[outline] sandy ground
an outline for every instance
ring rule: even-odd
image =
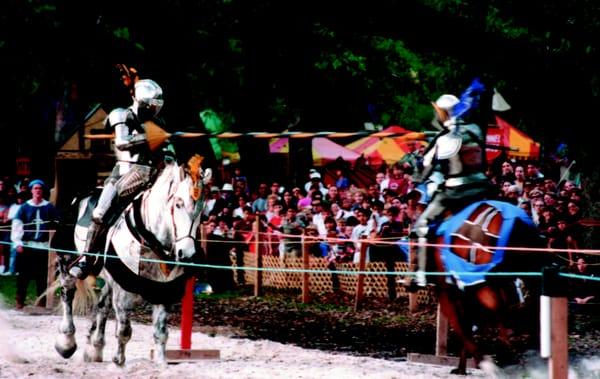
[[[106,345],[103,363],[83,363],[83,350],[89,319],[76,318],[78,350],[73,357],[67,360],[60,357],[53,347],[60,318],[54,315],[33,315],[14,310],[0,309],[0,378],[70,378],[93,377],[106,379],[113,378],[270,378],[350,378],[354,379],[365,378],[438,378],[457,377],[449,374],[451,367],[420,364],[346,355],[306,349],[264,340],[257,341],[196,333],[192,337],[192,349],[219,349],[221,359],[174,364],[162,367],[151,361],[149,357],[153,344],[151,325],[133,324],[133,336],[127,347],[127,361],[124,367],[117,367],[111,360],[116,348],[114,320],[109,320],[106,332]],[[521,377],[536,378],[547,378],[546,363],[539,360],[533,367],[505,369],[501,377],[517,378]],[[576,369],[570,372],[569,378],[600,378],[600,365],[598,361],[583,360]],[[179,330],[171,327],[168,348],[177,349],[179,341]],[[490,377],[478,369],[471,369],[465,378]]]
[[[16,310],[0,310],[0,378],[70,378],[93,377],[106,379],[113,378],[284,378],[441,378],[449,376],[449,367],[436,366],[351,356],[301,348],[264,340],[255,341],[194,333],[192,337],[192,349],[219,349],[221,354],[221,359],[175,364],[161,367],[149,360],[149,351],[153,347],[152,330],[149,325],[133,324],[133,336],[127,347],[127,361],[123,369],[110,362],[117,345],[114,336],[114,320],[109,321],[106,332],[107,345],[102,363],[83,363],[83,350],[88,319],[76,318],[78,350],[73,357],[67,360],[60,357],[53,346],[60,317],[52,315],[30,315]],[[171,327],[168,348],[176,348],[179,341],[179,330]],[[467,378],[485,377],[481,370],[470,370],[471,374]]]

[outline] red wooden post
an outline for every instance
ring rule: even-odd
[[[185,292],[182,299],[181,316],[181,340],[180,345],[182,350],[187,350],[191,349],[191,340],[193,317],[193,312],[194,300],[193,296],[194,286],[196,278],[192,276],[186,280]]]
[[[172,350],[168,349],[165,352],[165,357],[169,363],[191,362],[201,359],[220,359],[220,350],[197,349],[191,350],[192,340],[192,332],[194,304],[194,289],[197,277],[193,276],[188,278],[185,284],[185,290],[182,299],[180,333],[180,349],[176,349]],[[201,244],[206,254],[206,233],[205,226],[201,224],[200,228]],[[151,350],[151,359],[154,359],[154,350]]]

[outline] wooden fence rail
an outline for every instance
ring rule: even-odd
[[[303,276],[307,278],[308,292],[317,294],[333,292],[333,285],[332,276],[327,267],[327,259],[309,256],[306,267],[303,257],[281,259],[277,256],[261,255],[260,259],[261,267],[268,271],[244,270],[245,283],[254,285],[255,293],[261,293],[263,287],[282,289],[294,289],[303,290]],[[349,263],[336,264],[336,270],[349,272],[346,274],[338,274],[340,286],[339,290],[352,296],[357,296],[358,276],[355,272],[359,271],[359,264]],[[388,297],[388,282],[387,275],[381,274],[364,275],[363,296],[384,298]],[[437,301],[433,292],[429,290],[419,290],[416,295],[416,301],[420,304],[430,304]],[[365,264],[365,271],[374,273],[387,271],[385,262],[370,262]],[[257,267],[257,254],[246,252],[244,256],[244,266]],[[394,268],[398,278],[409,269],[407,262],[396,262]],[[402,284],[396,282],[396,293],[398,297],[408,297],[409,295]],[[277,271],[277,269],[296,269],[300,272],[293,272]],[[305,268],[316,271],[305,275],[301,272]],[[263,277],[258,287],[256,277]],[[232,257],[232,264],[237,268],[237,262]],[[237,276],[233,276],[237,281]]]

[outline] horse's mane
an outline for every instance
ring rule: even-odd
[[[170,164],[166,164],[159,174],[151,187],[144,196],[143,201],[148,205],[144,206],[146,214],[145,219],[161,220],[164,217],[162,205],[166,204],[168,198],[176,189],[180,181],[179,178],[179,166],[175,163]]]
[[[179,182],[179,166],[175,163],[170,164],[166,164],[162,170],[159,173],[151,189],[153,191],[160,191],[164,187],[168,186],[172,186],[173,182],[175,181]],[[165,193],[170,193],[173,188],[169,188]]]

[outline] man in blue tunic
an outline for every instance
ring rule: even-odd
[[[42,180],[37,179],[29,182],[29,188],[33,197],[21,206],[12,222],[11,238],[17,253],[16,263],[19,274],[17,278],[16,309],[22,309],[25,303],[26,292],[30,280],[34,280],[36,284],[37,295],[39,296],[46,290],[48,266],[48,251],[50,236],[50,232],[54,229],[52,225],[60,219],[57,209],[49,202],[43,198],[45,185]]]

